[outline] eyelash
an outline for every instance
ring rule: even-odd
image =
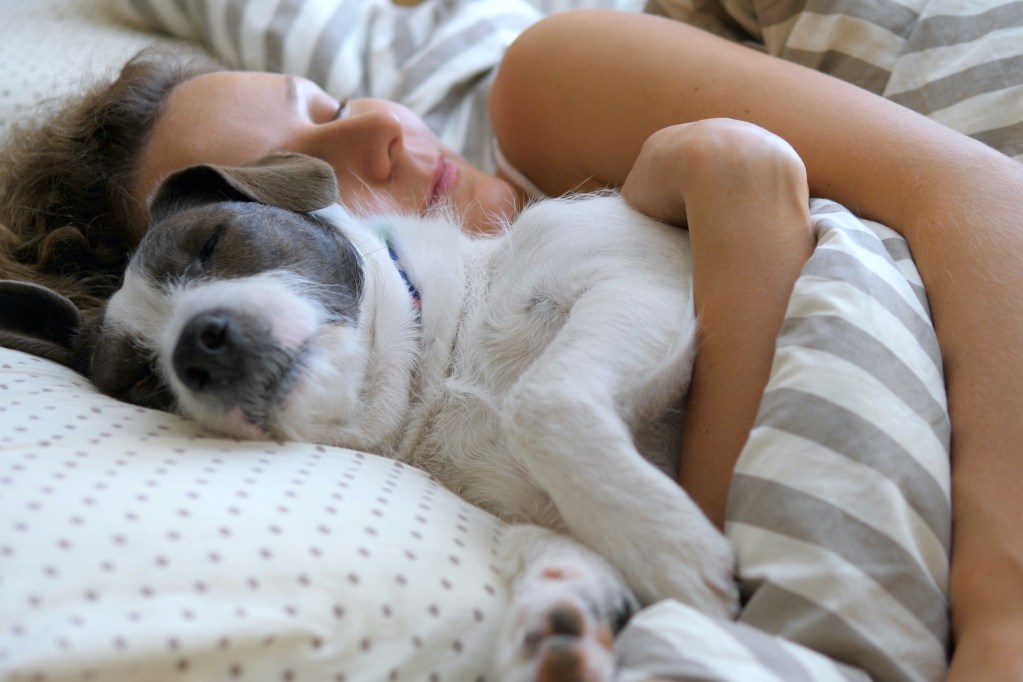
[[[340,104],[332,120],[337,120],[341,118],[344,111],[347,108],[349,100],[345,99],[341,100]]]

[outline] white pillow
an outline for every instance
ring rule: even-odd
[[[507,597],[491,561],[503,526],[414,468],[370,455],[314,445],[236,442],[207,437],[185,419],[124,404],[101,395],[83,378],[50,362],[0,348],[0,557],[0,671],[5,679],[100,679],[106,682],[173,679],[346,680],[474,680],[482,674]]]

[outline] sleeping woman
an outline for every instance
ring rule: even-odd
[[[166,175],[194,163],[239,164],[282,149],[324,158],[335,168],[343,200],[358,210],[424,212],[441,200],[460,210],[468,230],[488,231],[502,227],[532,196],[615,187],[640,211],[689,229],[693,247],[696,302],[701,328],[680,482],[719,526],[734,464],[750,431],[769,372],[776,337],[794,281],[813,247],[807,196],[826,196],[899,231],[908,241],[925,283],[943,353],[953,427],[954,535],[951,599],[956,644],[951,679],[1001,680],[1023,678],[1023,527],[1018,491],[1023,483],[1023,423],[1014,412],[1023,371],[1023,221],[1017,213],[1023,191],[1023,166],[974,140],[846,83],[728,42],[683,24],[646,15],[581,10],[554,15],[529,28],[507,51],[490,95],[490,112],[503,163],[497,175],[485,174],[445,147],[417,116],[397,103],[375,100],[337,101],[311,82],[282,75],[225,71],[205,62],[186,62],[147,52],[128,64],[114,84],[102,85],[33,130],[22,130],[0,163],[0,223],[6,225],[2,276],[37,279],[71,295],[85,307],[111,293],[129,252],[147,226],[146,200]]]

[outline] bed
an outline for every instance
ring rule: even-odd
[[[483,680],[508,595],[494,561],[505,526],[413,468],[372,455],[311,444],[225,441],[182,418],[123,404],[98,394],[85,378],[54,363],[0,348],[0,676],[4,680]],[[819,242],[793,293],[757,424],[739,462],[729,501],[727,532],[738,548],[744,608],[737,622],[716,622],[674,601],[650,605],[633,619],[616,643],[623,680],[941,680],[951,646],[946,596],[950,537],[949,426],[940,355],[922,286],[905,241],[882,225],[860,220],[839,205],[815,198],[812,208]],[[338,97],[373,95],[401,100],[420,112],[447,141],[485,168],[492,165],[490,133],[480,112],[494,67],[513,36],[545,13],[594,5],[664,14],[858,83],[1023,159],[1023,88],[1011,79],[1023,71],[1023,8],[1017,3],[902,2],[878,3],[656,0],[648,6],[624,0],[426,0],[409,8],[375,0],[4,0],[0,65],[0,129],[5,134],[39,102],[109,70],[150,41],[210,52],[231,66],[310,75]]]

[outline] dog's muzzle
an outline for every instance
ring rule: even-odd
[[[176,376],[187,390],[200,400],[212,400],[221,408],[239,408],[250,422],[264,427],[271,410],[290,390],[297,374],[296,366],[301,355],[301,348],[286,349],[276,340],[268,323],[246,313],[225,309],[216,309],[200,312],[187,321],[183,327],[172,353],[172,367]]]

